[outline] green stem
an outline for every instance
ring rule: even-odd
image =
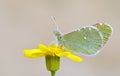
[[[55,76],[55,71],[51,71],[51,76]]]

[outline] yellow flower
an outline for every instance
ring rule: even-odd
[[[51,71],[51,76],[55,76],[56,71],[59,70],[60,64],[60,57],[66,57],[77,62],[82,62],[83,61],[82,58],[78,57],[79,56],[74,55],[68,50],[67,50],[60,46],[54,45],[44,46],[46,45],[40,44],[39,44],[37,49],[25,50],[23,52],[25,56],[25,57],[30,58],[37,58],[45,56],[47,70],[50,71]]]
[[[30,58],[37,58],[45,56],[53,56],[62,57],[66,57],[77,62],[82,62],[83,61],[82,58],[78,57],[79,56],[74,55],[68,50],[67,50],[60,46],[54,45],[44,46],[46,45],[40,44],[39,44],[37,49],[25,50],[23,52],[25,56],[25,57]]]

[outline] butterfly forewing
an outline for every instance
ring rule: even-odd
[[[103,36],[104,44],[107,42],[112,33],[113,32],[112,27],[107,24],[101,23],[99,23],[93,26],[97,27],[102,34]]]
[[[93,55],[99,52],[99,50],[103,45],[103,37],[101,33],[96,27],[92,26],[93,27],[87,27],[80,29],[77,30],[69,33],[62,36],[61,41],[62,39],[62,44],[65,48],[70,50],[74,52],[78,52],[82,53],[86,55]]]

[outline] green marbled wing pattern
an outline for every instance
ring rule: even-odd
[[[70,50],[74,52],[79,52],[86,55],[94,55],[98,53],[100,48],[103,46],[103,37],[101,33],[96,27],[92,26],[88,27],[87,27],[80,29],[77,30],[64,35],[61,37],[62,44],[65,48]]]
[[[93,25],[93,26],[97,27],[102,34],[103,35],[104,45],[108,40],[110,36],[111,36],[113,31],[112,27],[107,24],[101,23],[97,23],[99,24]]]

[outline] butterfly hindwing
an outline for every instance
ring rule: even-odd
[[[82,53],[86,55],[93,55],[99,52],[99,50],[103,45],[103,37],[101,33],[96,27],[92,26],[88,27],[87,27],[80,29],[77,30],[64,35],[61,37],[62,45],[66,48],[74,52],[78,52]]]
[[[111,26],[107,24],[101,23],[100,23],[93,25],[93,26],[97,27],[102,34],[103,36],[104,44],[107,42],[113,31]]]

